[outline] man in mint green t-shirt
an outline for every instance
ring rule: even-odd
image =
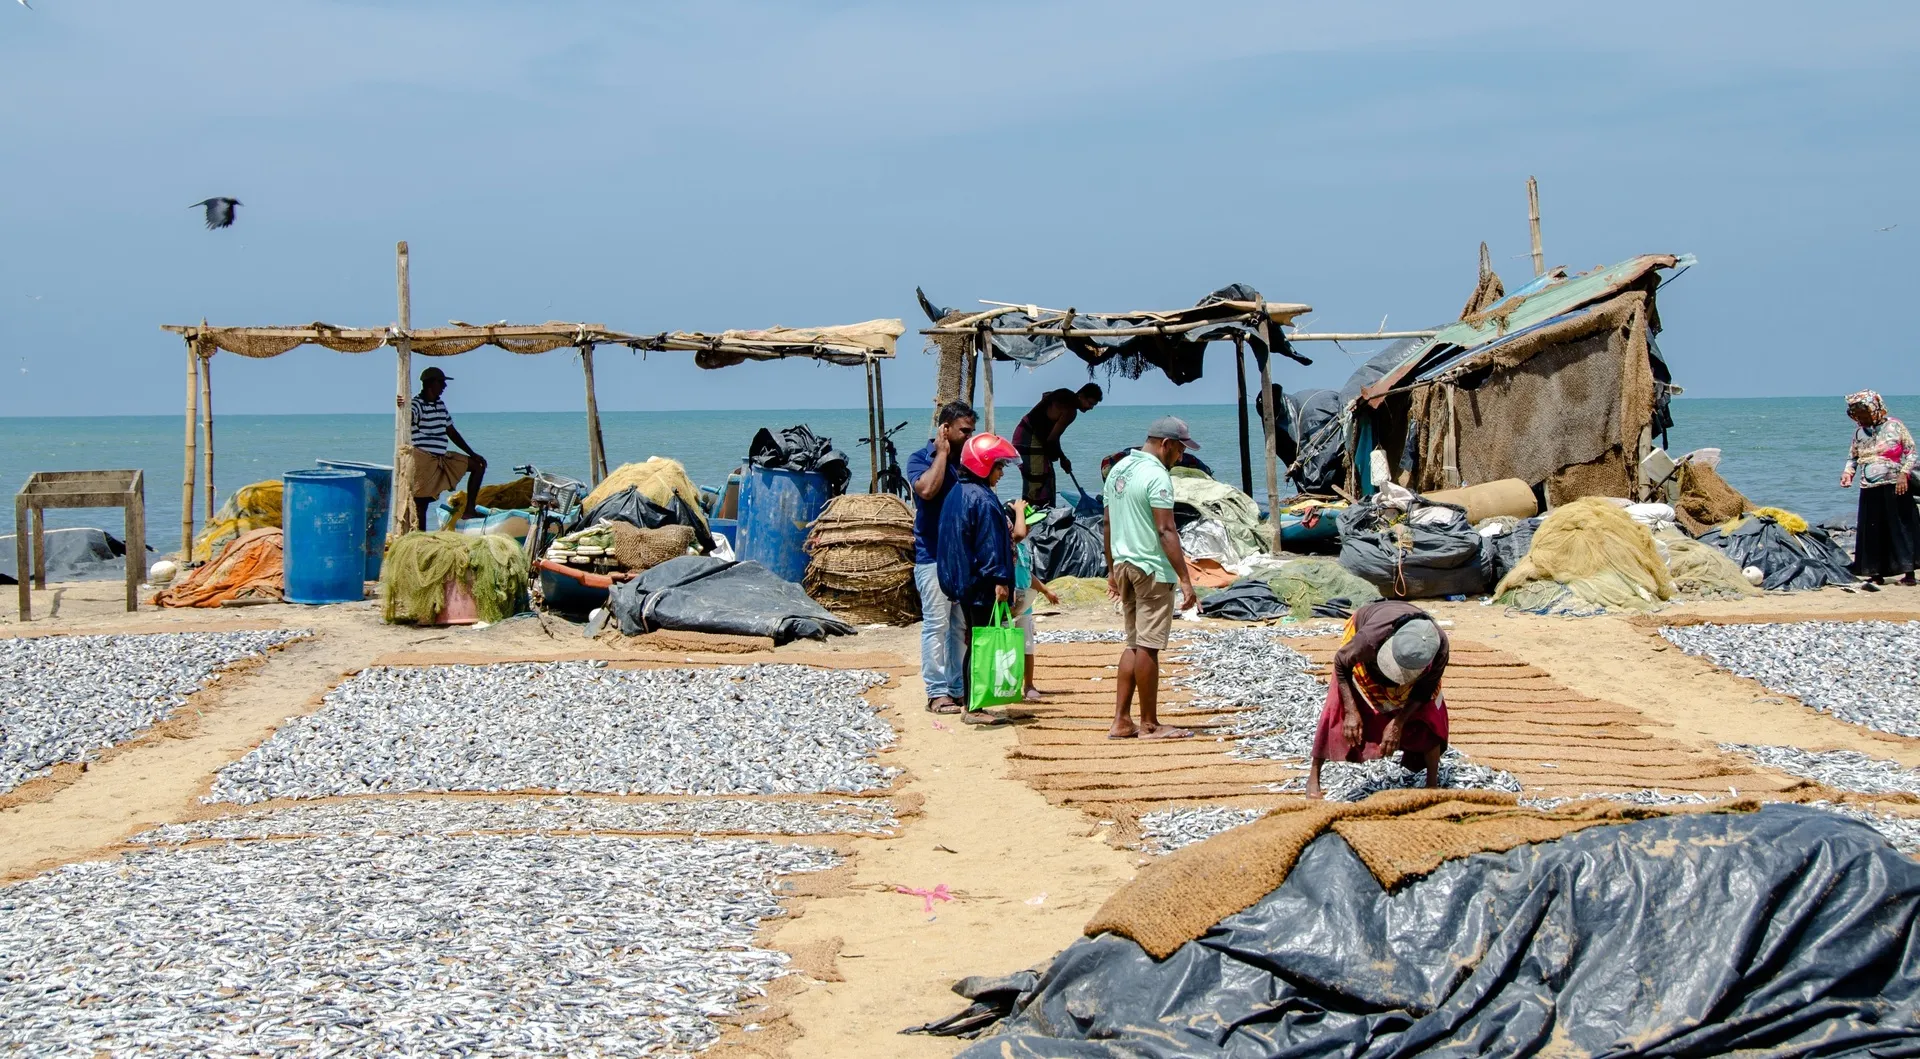
[[[1177,464],[1187,449],[1198,449],[1185,422],[1169,415],[1153,422],[1146,443],[1111,467],[1103,487],[1105,541],[1110,594],[1120,601],[1125,616],[1126,646],[1119,661],[1115,718],[1108,738],[1189,738],[1193,732],[1159,723],[1157,716],[1158,652],[1167,645],[1174,611],[1174,587],[1179,586],[1182,610],[1198,604],[1173,518],[1173,491],[1168,469]],[[1135,688],[1139,691],[1141,719],[1137,726],[1130,717]]]

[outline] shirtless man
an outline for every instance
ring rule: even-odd
[[[1043,510],[1051,509],[1056,498],[1055,461],[1071,475],[1073,466],[1060,447],[1062,435],[1081,412],[1090,410],[1102,401],[1103,393],[1098,384],[1088,383],[1076,391],[1063,388],[1047,392],[1018,423],[1011,439],[1020,456],[1020,467],[1023,483],[1023,497],[1027,503]]]

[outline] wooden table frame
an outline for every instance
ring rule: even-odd
[[[143,471],[137,470],[35,472],[15,497],[16,551],[20,622],[31,621],[31,588],[46,588],[46,556],[44,540],[44,509],[122,507],[126,552],[126,607],[129,612],[138,610],[138,593],[145,576],[145,524]],[[29,549],[29,512],[31,516],[31,553]]]

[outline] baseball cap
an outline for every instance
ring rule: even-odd
[[[451,380],[452,377],[446,374],[442,369],[437,366],[430,366],[422,371],[420,378],[423,383],[433,379],[438,379],[444,381]]]
[[[1404,686],[1412,683],[1426,671],[1437,655],[1440,643],[1440,632],[1431,620],[1415,619],[1404,623],[1375,654],[1379,674],[1396,685]]]
[[[1163,416],[1153,422],[1147,433],[1148,438],[1156,438],[1178,440],[1188,449],[1197,450],[1201,448],[1200,444],[1192,438],[1187,424],[1180,418],[1173,416]]]

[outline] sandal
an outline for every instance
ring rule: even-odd
[[[1009,724],[1010,720],[1005,714],[986,710],[965,711],[962,720],[964,724],[976,726],[997,726]]]
[[[956,714],[962,712],[962,708],[953,698],[946,696],[941,696],[929,699],[926,710],[934,714],[947,715]]]

